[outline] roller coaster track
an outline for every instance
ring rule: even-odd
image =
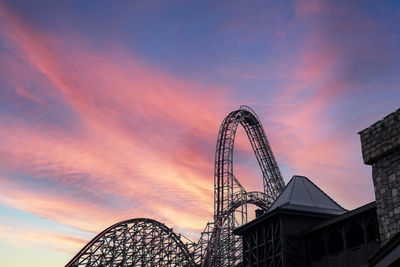
[[[77,266],[194,266],[193,256],[189,251],[187,245],[182,242],[181,237],[174,233],[170,228],[159,222],[151,219],[143,218],[138,218],[119,222],[107,228],[90,241],[66,266],[76,267]]]
[[[233,229],[247,222],[247,204],[250,203],[258,206],[263,209],[267,209],[284,188],[284,182],[260,120],[252,109],[246,106],[241,106],[238,110],[232,111],[223,121],[220,128],[217,141],[215,157],[214,186],[214,222],[211,224],[213,228],[211,234],[207,234],[208,240],[206,250],[196,254],[201,254],[201,266],[234,266],[240,263],[242,250],[242,243],[240,238],[232,234]],[[233,174],[233,153],[236,131],[239,124],[244,128],[263,175],[263,193],[259,192],[247,192],[240,184]],[[210,233],[210,229],[206,232]]]
[[[253,110],[246,106],[242,106],[237,110],[233,111],[223,120],[219,132],[216,146],[214,176],[214,215],[213,222],[207,224],[198,242],[193,242],[175,233],[163,224],[152,219],[134,219],[121,222],[109,227],[98,235],[83,248],[66,266],[70,267],[83,266],[235,266],[241,263],[242,257],[242,242],[240,238],[233,235],[233,229],[247,222],[247,204],[254,204],[265,211],[284,188],[283,179],[263,128],[259,119]],[[233,174],[233,153],[236,130],[239,124],[243,127],[247,135],[263,176],[263,192],[247,192]]]

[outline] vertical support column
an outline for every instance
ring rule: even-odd
[[[381,120],[360,132],[363,159],[365,164],[372,165],[372,172],[377,208],[377,212],[381,244],[384,244],[400,230],[400,139],[400,108]]]

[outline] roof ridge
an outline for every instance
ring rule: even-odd
[[[290,185],[289,189],[288,187],[288,192],[287,199],[286,203],[290,203],[291,202],[292,192],[293,194],[293,189],[295,185],[297,177],[298,176],[293,176],[293,177],[289,183],[288,185]]]
[[[311,193],[311,192],[305,183],[303,179],[302,181],[304,186],[306,191],[307,191],[308,194],[311,200],[315,207],[317,207],[317,204],[315,200],[314,202],[314,199]],[[307,179],[307,177],[303,177],[306,179]]]
[[[332,198],[319,187],[312,182],[308,177],[302,176],[306,179],[314,186],[319,189],[322,193],[332,201],[342,209],[346,211],[348,211],[348,210],[344,208],[340,205]]]
[[[298,175],[294,175],[284,189],[280,193],[267,211],[270,212],[276,209],[284,208],[285,209],[297,209],[302,210],[311,209],[316,209],[316,211],[329,214],[340,214],[347,211],[328,195],[320,188],[313,183],[308,177]],[[310,208],[303,208],[308,207]]]

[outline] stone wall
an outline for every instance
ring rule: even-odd
[[[380,232],[380,238],[383,245],[393,236],[400,231],[400,108],[381,120],[360,132],[363,159],[365,164],[372,165],[372,173],[375,190],[375,194],[377,206],[377,213]]]

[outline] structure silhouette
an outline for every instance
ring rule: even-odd
[[[151,219],[136,219],[120,222],[108,228],[99,234],[82,249],[66,266],[70,267],[81,266],[232,266],[240,264],[242,257],[242,239],[232,233],[235,228],[247,223],[247,204],[254,204],[263,210],[267,209],[283,189],[285,185],[281,174],[261,123],[254,111],[247,106],[241,106],[238,110],[232,111],[223,121],[220,128],[216,145],[214,179],[214,216],[213,221],[207,224],[198,242],[193,242],[180,235],[176,234],[163,224]],[[263,190],[259,192],[247,192],[234,175],[233,168],[233,153],[236,130],[239,124],[244,128],[263,175]]]

